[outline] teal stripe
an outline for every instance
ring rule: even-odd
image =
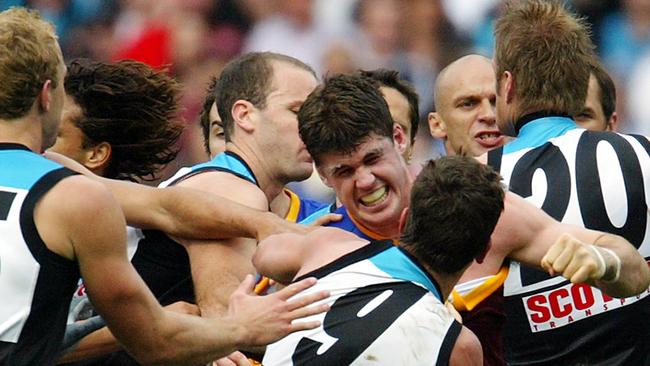
[[[561,136],[570,131],[579,128],[571,118],[563,117],[544,117],[532,121],[524,125],[521,129],[517,138],[504,146],[503,153],[506,154],[516,152],[523,149],[540,147],[551,139]]]
[[[444,303],[439,292],[426,274],[396,247],[393,247],[378,254],[368,259],[374,264],[374,265],[394,278],[401,280],[410,281],[422,285],[435,295],[435,297]]]
[[[245,165],[239,160],[225,153],[221,153],[214,158],[210,161],[196,165],[192,167],[192,172],[203,168],[210,167],[216,167],[225,168],[231,171],[247,178],[248,180],[257,185],[257,181],[253,175]]]
[[[58,164],[32,152],[21,150],[2,150],[0,153],[0,185],[2,186],[28,190],[44,175],[53,170],[61,168],[61,165]]]

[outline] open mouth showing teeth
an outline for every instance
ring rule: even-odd
[[[478,139],[483,140],[487,140],[496,139],[500,137],[502,135],[498,132],[495,132],[491,133],[483,133],[477,136]]]
[[[376,204],[385,200],[388,194],[388,191],[386,186],[384,186],[367,195],[360,198],[361,202],[365,205],[367,206],[371,206]]]

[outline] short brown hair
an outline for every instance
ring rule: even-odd
[[[183,130],[183,125],[177,118],[180,87],[177,82],[163,71],[157,71],[142,63],[134,61],[123,61],[112,64],[84,59],[78,59],[70,62],[65,80],[66,93],[80,106],[83,115],[73,122],[84,134],[84,147],[93,146],[101,142],[110,143],[112,150],[111,157],[105,172],[106,177],[124,179],[140,178],[146,180],[155,178],[156,173],[175,158],[179,149],[176,143]]]
[[[328,79],[311,93],[301,107],[298,113],[299,129],[300,136],[316,164],[320,165],[322,154],[333,153],[346,154],[352,152],[374,134],[392,139],[393,133],[393,121],[384,98],[374,83],[367,78],[360,76],[338,75]]]
[[[310,66],[295,58],[271,52],[252,52],[241,56],[229,62],[219,77],[215,86],[215,97],[219,114],[222,120],[226,143],[230,141],[234,130],[231,109],[237,100],[246,100],[261,109],[266,107],[266,99],[272,87],[273,71],[273,62],[284,62],[309,72],[317,79],[315,72]]]
[[[586,98],[589,76],[589,63],[593,56],[594,48],[589,36],[589,29],[584,20],[571,14],[557,1],[528,0],[526,1],[511,1],[507,3],[504,14],[497,20],[495,28],[495,62],[498,83],[505,71],[509,71],[513,74],[515,92],[521,115],[534,112],[545,111],[576,116],[583,108]]]
[[[410,122],[411,122],[410,136],[411,144],[414,144],[419,125],[419,98],[417,93],[412,85],[399,77],[399,71],[380,68],[373,70],[358,70],[359,74],[372,80],[378,83],[378,87],[388,87],[396,90],[405,97],[409,105]]]
[[[449,156],[429,161],[415,180],[411,193],[409,211],[405,228],[401,238],[401,246],[436,272],[451,274],[458,272],[485,251],[504,206],[505,191],[499,174],[490,167],[479,163],[474,158],[462,156]]]
[[[56,88],[58,83],[58,68],[62,62],[54,28],[50,23],[42,19],[38,12],[20,8],[12,8],[0,13],[0,118],[7,119],[13,119],[23,117],[33,105],[44,83],[48,80],[52,82],[52,87]]]
[[[593,75],[599,87],[600,93],[598,98],[604,114],[606,124],[609,124],[616,107],[616,90],[614,82],[602,64],[597,60],[593,60],[591,64],[591,75]]]

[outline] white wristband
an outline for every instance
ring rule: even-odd
[[[605,274],[607,269],[605,260],[602,254],[599,249],[603,249],[594,245],[590,244],[589,246],[595,254],[597,258],[598,262],[598,266],[597,271],[594,277],[595,277],[596,280],[600,280]]]
[[[619,280],[622,263],[620,257],[613,251],[607,248],[599,247],[599,249],[603,250],[615,259],[615,274],[613,278],[609,279],[600,279],[604,282],[615,282]]]

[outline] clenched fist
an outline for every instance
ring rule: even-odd
[[[563,234],[551,247],[542,259],[541,266],[551,275],[555,275],[559,274],[568,279],[573,283],[579,283],[592,282],[596,280],[612,281],[617,279],[620,268],[620,260],[615,253],[608,249],[585,243],[568,234]]]

